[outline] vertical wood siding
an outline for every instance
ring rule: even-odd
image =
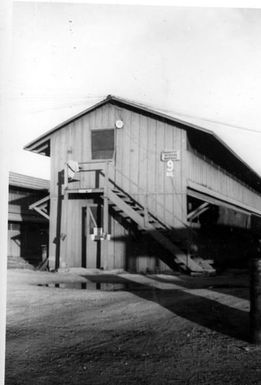
[[[117,184],[143,205],[145,201],[145,194],[148,194],[149,210],[160,219],[164,220],[168,225],[176,227],[183,227],[186,220],[186,180],[184,167],[186,136],[185,131],[152,118],[121,108],[107,104],[76,120],[54,133],[51,138],[51,188],[50,258],[54,258],[55,248],[54,241],[56,230],[58,179],[58,172],[62,171],[67,160],[72,159],[81,162],[91,161],[91,130],[115,128],[115,120],[121,119],[124,123],[124,128],[115,130],[116,166],[117,170],[115,174],[111,171],[111,178],[114,178]],[[62,203],[61,233],[67,237],[61,242],[61,257],[63,262],[72,266],[81,266],[81,209],[86,204],[86,200],[69,200]],[[124,268],[126,264],[125,256],[127,248],[128,232],[116,221],[112,219],[112,240],[109,244],[108,268]],[[163,150],[180,150],[181,160],[174,162],[174,178],[166,177],[166,164],[160,160],[160,155]],[[79,183],[70,184],[70,188],[77,187],[88,188],[95,187],[95,178],[94,173],[80,173],[78,177]],[[142,270],[146,270],[156,264],[144,255],[134,263]],[[134,261],[127,262],[133,265]],[[161,266],[166,271],[166,266]]]
[[[187,152],[188,162],[188,180],[200,184],[200,185],[210,189],[227,197],[243,203],[254,208],[261,210],[261,195],[260,195],[234,178],[207,159],[204,159],[200,156],[195,153],[189,151]]]
[[[120,168],[121,174],[117,172],[116,179],[118,184],[125,190],[131,193],[140,203],[144,204],[146,192],[149,196],[149,209],[153,214],[162,219],[168,224],[174,226],[183,226],[182,222],[186,220],[185,216],[184,197],[186,194],[186,184],[183,175],[185,171],[183,165],[183,160],[185,156],[185,144],[184,139],[185,131],[131,111],[124,110],[120,113],[124,123],[124,128],[117,130],[117,167]],[[161,151],[172,149],[179,150],[181,155],[181,160],[174,162],[174,178],[166,177],[166,163],[160,161]]]
[[[21,224],[19,223],[9,223],[8,226],[8,258],[9,256],[16,257],[20,257],[21,255],[21,239],[22,235],[21,228]]]

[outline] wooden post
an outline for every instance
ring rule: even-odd
[[[103,223],[103,231],[105,235],[104,246],[104,269],[106,270],[108,267],[108,237],[107,239],[108,233],[109,211],[109,201],[108,197],[109,183],[109,164],[107,161],[105,164],[105,168],[104,172],[105,176],[104,183],[104,204]]]
[[[260,247],[259,247],[255,256],[251,258],[250,273],[250,336],[251,342],[257,344],[261,344],[261,258]]]
[[[58,190],[57,207],[56,230],[55,245],[56,243],[55,256],[55,271],[59,270],[60,264],[60,258],[61,238],[61,227],[62,207],[62,182],[63,184],[62,175],[62,171],[58,171]]]
[[[64,170],[64,195],[66,195],[67,191],[66,191],[68,187],[68,167],[67,163],[65,163]]]

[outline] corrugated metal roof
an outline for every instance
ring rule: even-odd
[[[49,180],[34,177],[17,173],[13,172],[9,172],[9,185],[12,186],[20,187],[25,188],[37,190],[49,190],[49,186],[50,184]]]

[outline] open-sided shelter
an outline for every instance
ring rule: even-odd
[[[38,212],[30,209],[30,205],[43,198],[48,194],[49,186],[49,181],[44,179],[34,177],[13,172],[9,172],[9,195],[8,218],[8,266],[19,267],[25,261],[33,265],[37,265],[41,262],[43,249],[47,247],[48,241],[48,230],[49,224],[47,212],[42,215]]]

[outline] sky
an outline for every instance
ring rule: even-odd
[[[133,100],[163,110],[221,123],[214,126],[215,131],[253,168],[261,175],[261,111],[260,104],[261,76],[261,9],[188,7],[127,5],[111,5],[27,2],[15,2],[13,10],[12,60],[10,83],[10,100],[13,113],[11,126],[8,132],[11,156],[9,162],[10,170],[30,175],[49,178],[49,158],[22,150],[23,146],[43,133],[109,94]]]

